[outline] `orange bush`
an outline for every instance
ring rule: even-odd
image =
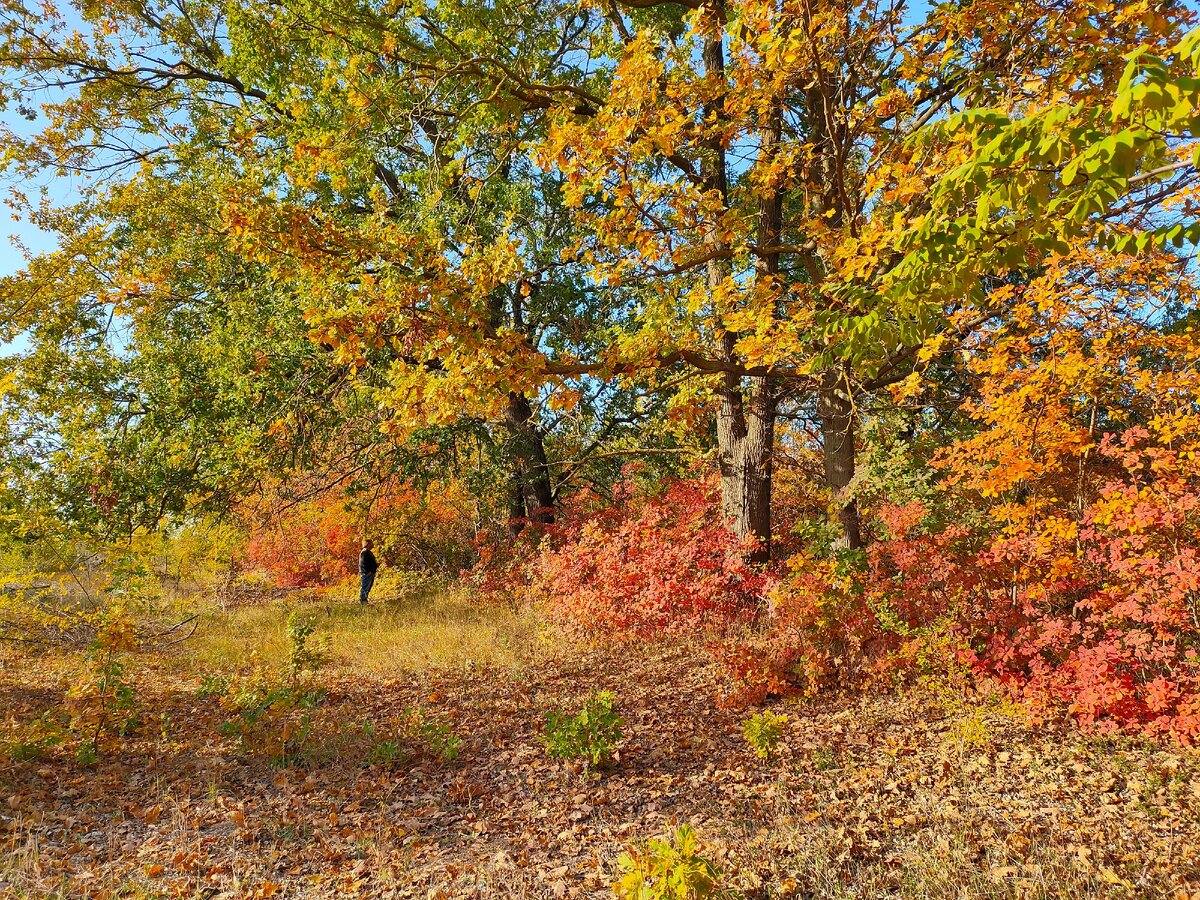
[[[616,502],[567,517],[530,565],[531,584],[553,617],[572,626],[608,634],[651,634],[715,625],[719,626],[751,618],[759,608],[771,576],[745,561],[745,549],[723,523],[716,484],[709,478],[670,479],[656,495],[641,494],[628,479],[618,485]]]
[[[257,520],[244,547],[245,562],[248,568],[268,573],[278,587],[289,587],[328,585],[342,580],[355,571],[362,530],[359,521],[345,510],[342,496],[331,494],[286,508],[274,514]]]
[[[277,586],[318,586],[336,583],[355,573],[362,537],[369,536],[376,542],[376,554],[392,568],[438,574],[456,574],[475,562],[473,507],[464,487],[456,481],[439,482],[423,490],[412,484],[399,484],[377,494],[369,504],[340,490],[331,490],[299,503],[285,503],[277,490],[260,499],[258,505],[244,516],[253,523],[243,552],[247,567],[268,573]]]

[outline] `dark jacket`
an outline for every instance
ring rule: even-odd
[[[376,573],[378,566],[377,561],[371,550],[364,548],[361,552],[359,558],[359,575]]]

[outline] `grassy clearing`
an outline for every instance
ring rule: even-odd
[[[222,610],[214,607],[203,610],[196,634],[179,647],[176,661],[180,670],[193,673],[247,668],[259,660],[281,660],[287,652],[286,621],[291,612],[298,609],[316,618],[318,634],[328,639],[333,668],[378,676],[432,670],[457,670],[480,666],[510,668],[517,667],[536,643],[537,622],[530,612],[473,601],[464,589],[428,584],[413,590],[388,589],[385,583],[367,607],[360,606],[350,586],[324,595],[298,594],[292,601]]]
[[[551,652],[534,615],[473,602],[461,589],[398,590],[386,582],[370,608],[359,608],[352,589],[227,610],[205,609],[197,635],[163,654],[149,650],[129,662],[143,725],[105,747],[98,764],[83,766],[67,744],[0,764],[0,897],[119,897],[473,898],[610,899],[621,852],[686,823],[695,829],[702,853],[722,869],[723,900],[798,898],[939,900],[1094,897],[1200,899],[1200,756],[1181,748],[1086,735],[1061,726],[1032,729],[1013,704],[932,684],[891,694],[778,701],[770,709],[787,717],[775,752],[761,758],[744,736],[749,710],[717,706],[716,668],[695,641],[578,645]],[[329,640],[335,666],[316,675],[329,694],[310,719],[311,736],[293,768],[270,766],[260,745],[241,748],[221,730],[230,711],[196,691],[196,678],[284,659],[287,615],[297,608],[312,614]],[[601,689],[615,693],[624,735],[612,767],[593,775],[544,751],[546,712],[573,713]],[[28,723],[63,696],[72,657],[13,653],[0,670],[0,740],[6,723]],[[442,759],[404,725],[416,708],[461,738],[461,754]],[[373,753],[374,743],[396,743],[400,764]]]

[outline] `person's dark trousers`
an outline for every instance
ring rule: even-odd
[[[376,576],[375,572],[361,573],[360,603],[366,604]]]

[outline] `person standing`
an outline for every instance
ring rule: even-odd
[[[359,557],[359,572],[361,581],[360,596],[360,604],[366,604],[375,579],[378,567],[378,563],[372,551],[373,541],[365,538]]]

